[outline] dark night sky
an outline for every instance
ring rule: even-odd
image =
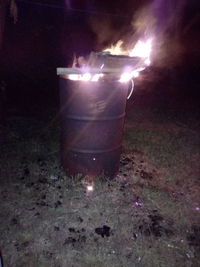
[[[21,1],[17,1],[19,13],[17,24],[14,25],[8,15],[7,17],[3,48],[1,52],[1,64],[0,69],[1,75],[6,82],[8,87],[8,96],[11,106],[15,101],[15,104],[26,106],[27,102],[27,108],[37,99],[38,102],[52,102],[58,94],[57,86],[56,67],[68,65],[75,51],[78,54],[87,54],[97,47],[97,41],[96,34],[93,32],[89,23],[89,17],[99,17],[100,19],[106,16],[113,23],[114,27],[121,28],[129,26],[133,13],[142,5],[153,1],[100,1],[90,0],[86,1],[76,0],[71,1],[71,8],[76,10],[67,10],[67,6],[63,0],[59,1],[53,0],[30,0]],[[183,18],[181,23],[181,27],[188,30],[181,37],[185,47],[185,59],[181,67],[181,71],[190,74],[195,83],[198,83],[198,76],[200,53],[198,43],[198,37],[200,21],[199,12],[199,1],[190,0],[183,13]],[[194,94],[195,98],[198,95],[197,86],[185,90],[187,94]],[[191,87],[190,76],[188,74],[188,85]],[[109,16],[102,13],[109,13],[114,14]],[[119,13],[119,17],[113,15]],[[79,9],[84,11],[82,13]]]

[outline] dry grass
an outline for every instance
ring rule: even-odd
[[[0,228],[0,245],[4,259],[5,266],[20,267],[24,266],[37,267],[49,266],[56,267],[80,267],[89,266],[93,267],[120,266],[126,267],[141,266],[147,267],[162,266],[189,266],[194,267],[198,266],[199,258],[200,231],[199,224],[199,209],[200,205],[198,193],[199,185],[198,177],[199,173],[199,138],[197,133],[173,124],[155,123],[150,127],[149,123],[136,123],[128,118],[125,135],[124,150],[121,160],[119,173],[115,180],[109,181],[96,180],[94,192],[88,194],[79,176],[73,180],[66,176],[59,165],[58,140],[58,125],[53,125],[41,134],[44,123],[36,120],[28,120],[24,118],[14,118],[9,121],[6,137],[7,141],[2,147],[0,158],[1,169],[0,176],[1,181],[0,208],[1,223]]]

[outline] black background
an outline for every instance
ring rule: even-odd
[[[58,78],[56,75],[56,68],[67,66],[71,63],[74,53],[77,55],[86,55],[98,47],[96,33],[92,31],[89,21],[89,17],[93,16],[108,17],[112,22],[114,28],[121,28],[125,26],[129,27],[134,12],[143,5],[153,1],[85,1],[77,0],[71,1],[71,9],[67,9],[66,1],[45,0],[31,1],[28,0],[24,1],[17,1],[18,9],[18,21],[15,25],[7,13],[4,43],[1,52],[1,62],[0,69],[1,79],[5,81],[7,86],[6,94],[8,109],[20,114],[33,114],[45,109],[58,106]],[[155,105],[161,102],[160,96],[165,99],[165,104],[168,98],[175,97],[178,108],[182,102],[184,110],[185,103],[193,109],[194,106],[198,107],[199,103],[199,71],[200,67],[199,30],[200,23],[199,12],[199,2],[193,0],[188,2],[184,11],[184,15],[180,26],[184,28],[192,22],[193,18],[198,17],[186,33],[181,35],[181,39],[185,48],[184,56],[181,65],[173,67],[169,72],[170,66],[155,70],[161,74],[154,77],[154,66],[147,70],[145,76],[151,75],[151,80],[154,80],[151,90],[143,88],[140,93],[144,99],[149,98],[148,94],[159,97],[154,97]],[[175,83],[169,94],[168,89],[169,82]],[[147,86],[141,80],[137,89]],[[157,81],[158,76],[164,79]]]

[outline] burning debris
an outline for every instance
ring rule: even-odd
[[[67,79],[72,80],[77,80],[97,82],[100,79],[117,79],[121,82],[128,82],[134,78],[138,77],[140,72],[150,65],[151,61],[150,59],[152,47],[152,43],[153,39],[151,38],[145,41],[139,40],[132,49],[124,48],[123,45],[123,41],[120,40],[115,44],[101,52],[91,52],[88,57],[83,57],[75,58],[71,68],[57,68],[57,75],[65,75]]]

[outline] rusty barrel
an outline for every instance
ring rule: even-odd
[[[96,82],[88,81],[71,81],[62,76],[60,78],[60,99],[61,121],[61,154],[62,164],[67,174],[73,176],[80,174],[95,177],[103,174],[107,177],[113,178],[118,173],[119,165],[123,133],[128,85],[120,83],[119,81],[100,81]]]

